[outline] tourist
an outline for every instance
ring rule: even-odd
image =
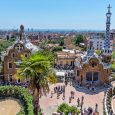
[[[71,103],[71,97],[69,97],[69,103]]]
[[[57,93],[57,85],[55,88],[55,89]]]
[[[57,93],[57,99],[59,99],[59,93]]]
[[[74,98],[75,92],[73,90],[72,95],[73,100]]]
[[[90,89],[89,83],[87,86],[88,90]]]
[[[56,87],[54,87],[54,93],[56,93]]]
[[[113,111],[114,110],[110,109],[110,115],[113,115]]]
[[[84,99],[84,96],[82,96],[81,100],[83,103]]]
[[[62,98],[64,101],[65,97],[65,93],[63,91],[63,98]]]
[[[67,86],[67,80],[65,80],[65,86]]]
[[[86,108],[84,108],[84,115],[88,115],[88,110],[87,112]]]
[[[71,99],[72,97],[72,91],[70,93],[71,95]]]
[[[71,91],[71,98],[74,99],[74,93],[75,95],[74,91]]]
[[[63,92],[65,92],[65,85],[63,85]]]
[[[51,99],[53,96],[53,91],[51,91]]]
[[[81,105],[81,112],[82,110],[83,104],[81,103],[80,107]]]
[[[92,91],[94,91],[94,85],[92,88]]]
[[[80,101],[80,99],[78,97],[77,102],[79,107]]]
[[[85,115],[83,113],[83,110],[81,110],[81,115]]]
[[[95,108],[95,112],[97,112],[98,104],[96,102]]]

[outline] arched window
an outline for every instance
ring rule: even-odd
[[[11,62],[8,63],[8,67],[9,69],[13,68],[13,66]]]
[[[23,50],[23,46],[20,44],[19,44],[14,48],[19,52]]]
[[[20,83],[20,79],[18,79],[18,83]]]
[[[79,76],[79,70],[77,70],[77,76]]]
[[[96,66],[95,65],[94,61],[92,61],[92,67]]]
[[[26,59],[28,56],[28,54],[25,54]]]
[[[12,57],[15,57],[15,55],[16,54],[12,53]]]

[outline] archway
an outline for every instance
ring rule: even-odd
[[[98,82],[99,80],[99,72],[86,72],[86,82],[92,82],[90,83],[94,82]]]

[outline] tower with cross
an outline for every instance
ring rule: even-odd
[[[19,32],[19,36],[18,40],[24,42],[26,42],[26,37],[24,29],[24,26],[22,25],[21,24]]]
[[[112,48],[111,50],[110,45],[110,30],[111,20],[111,16],[112,14],[110,10],[111,8],[110,3],[109,6],[106,8],[108,8],[108,12],[106,14],[106,33],[105,38],[104,47],[102,51],[103,61],[103,62],[108,63],[111,61]]]

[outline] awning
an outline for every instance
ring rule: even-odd
[[[56,72],[56,76],[65,76],[65,72]]]

